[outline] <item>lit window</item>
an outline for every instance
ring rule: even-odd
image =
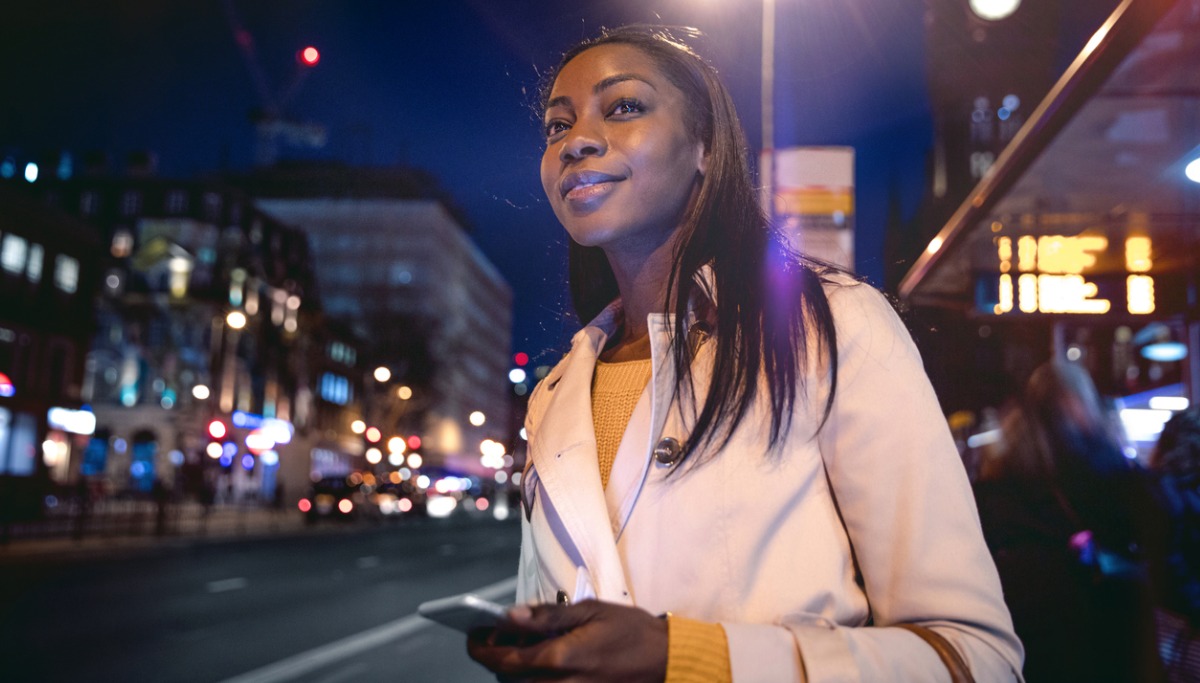
[[[58,255],[56,259],[54,279],[56,286],[63,291],[69,293],[73,293],[77,290],[79,271],[79,263],[77,259],[66,255]]]
[[[204,213],[206,220],[216,222],[220,214],[222,206],[222,199],[220,194],[213,192],[209,192],[204,194]]]
[[[80,203],[80,210],[83,215],[88,216],[96,215],[99,211],[99,194],[94,191],[87,191],[81,194]]]
[[[44,251],[41,245],[37,243],[30,245],[26,273],[29,280],[35,283],[40,282],[43,268]]]
[[[142,197],[139,191],[131,190],[124,193],[122,200],[122,214],[126,216],[131,216],[140,213],[141,209]]]
[[[179,214],[187,211],[187,195],[185,191],[181,190],[173,190],[167,193],[166,206],[166,211],[170,214]]]
[[[0,245],[0,266],[7,272],[20,275],[26,268],[27,244],[25,239],[17,235],[9,234],[4,236],[3,241]]]
[[[111,249],[112,255],[117,258],[124,258],[129,256],[132,250],[133,244],[133,236],[129,230],[121,228],[114,233]]]
[[[319,390],[320,396],[327,401],[340,405],[346,405],[350,399],[349,381],[345,378],[331,373],[324,373],[321,378]]]

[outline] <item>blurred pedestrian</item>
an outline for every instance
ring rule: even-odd
[[[916,348],[884,296],[833,268],[797,254],[763,216],[748,168],[744,139],[728,91],[708,62],[661,29],[626,28],[609,31],[568,51],[544,91],[545,148],[540,172],[549,203],[570,237],[571,291],[576,312],[586,323],[565,358],[537,385],[528,406],[529,461],[523,480],[524,529],[516,605],[500,628],[471,635],[470,655],[506,679],[595,681],[730,680],[946,680],[948,669],[984,681],[1015,680],[1022,657],[977,520],[967,478]]]
[[[155,534],[160,536],[165,534],[167,529],[168,513],[168,508],[171,494],[169,489],[161,478],[156,478],[153,483],[151,493],[155,506],[156,513],[155,518]]]
[[[986,462],[976,492],[983,528],[997,565],[1018,636],[1026,647],[1026,681],[1156,681],[1162,678],[1156,647],[1149,570],[1154,548],[1155,507],[1147,478],[1125,457],[1092,379],[1080,365],[1056,359],[1033,371],[1022,398],[1005,420],[997,455]]]
[[[1200,649],[1197,632],[1200,627],[1200,409],[1193,408],[1177,413],[1166,423],[1150,459],[1150,464],[1157,477],[1158,491],[1170,522],[1165,549],[1160,596],[1166,614],[1160,614],[1160,636],[1164,642],[1163,653],[1173,680],[1200,680]]]

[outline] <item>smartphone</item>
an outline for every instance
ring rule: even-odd
[[[418,608],[418,614],[426,618],[462,632],[467,633],[478,628],[494,627],[506,615],[506,607],[469,593],[423,602]]]

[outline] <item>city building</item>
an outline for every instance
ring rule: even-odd
[[[83,306],[83,317],[95,323],[79,394],[95,414],[95,434],[55,476],[64,484],[84,476],[99,492],[149,494],[158,486],[173,492],[226,500],[295,499],[307,488],[310,477],[327,460],[349,462],[363,454],[348,427],[337,433],[343,414],[360,414],[360,384],[355,366],[357,342],[352,335],[326,331],[313,277],[306,235],[260,212],[242,191],[217,182],[165,180],[134,164],[129,175],[90,174],[23,184],[21,189],[90,223],[99,234],[102,271],[93,274],[99,293]]]
[[[463,474],[490,475],[490,469],[481,464],[480,444],[489,439],[510,443],[511,385],[507,379],[510,363],[512,291],[470,238],[466,220],[428,175],[409,169],[352,168],[338,165],[296,163],[263,170],[238,181],[265,214],[306,232],[312,245],[321,298],[327,315],[346,321],[367,343],[368,424],[382,429],[384,443],[393,436],[416,437],[425,465]]]
[[[79,456],[95,428],[95,417],[84,407],[84,367],[94,327],[91,309],[100,274],[99,237],[94,228],[58,210],[46,206],[0,182],[0,520],[32,518],[40,513],[45,496],[54,491],[53,482],[65,480],[72,456]]]

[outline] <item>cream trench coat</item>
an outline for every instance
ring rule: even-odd
[[[949,681],[949,674],[933,650],[912,633],[885,625],[912,621],[934,628],[957,648],[979,682],[1020,680],[1023,652],[1002,597],[998,574],[984,542],[969,483],[917,351],[901,321],[880,293],[848,279],[827,288],[837,331],[839,375],[833,412],[815,440],[828,383],[814,380],[798,398],[791,430],[777,453],[767,455],[768,406],[760,405],[747,415],[727,446],[711,460],[668,477],[671,467],[658,464],[651,453],[664,437],[686,440],[696,401],[672,399],[675,378],[669,354],[670,316],[651,314],[652,380],[638,402],[618,450],[607,491],[600,485],[590,399],[594,362],[620,320],[619,302],[575,335],[570,351],[537,387],[530,399],[526,423],[530,459],[522,483],[524,513],[517,602],[597,599],[721,623],[727,633],[734,682],[783,681]],[[692,371],[701,378],[694,394],[703,397],[715,343],[699,346]],[[808,377],[828,377],[814,364]]]

